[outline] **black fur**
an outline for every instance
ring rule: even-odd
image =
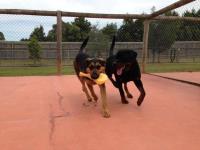
[[[87,64],[86,61],[88,57],[89,59],[89,55],[85,53],[83,53],[84,49],[86,46],[89,39],[89,37],[87,37],[82,44],[80,48],[79,52],[76,57],[74,62],[74,66],[76,74],[79,76],[79,73],[82,72],[80,71],[85,72],[86,68],[87,68]]]
[[[120,94],[122,103],[123,103],[127,104],[128,102],[125,97],[124,91],[122,85],[123,84],[125,84],[126,87],[127,82],[132,81],[133,81],[140,92],[140,97],[139,97],[137,102],[138,106],[140,106],[145,96],[145,91],[143,87],[143,84],[141,80],[141,74],[140,70],[139,65],[136,58],[137,57],[137,53],[134,51],[130,49],[122,49],[118,51],[115,55],[113,55],[113,51],[115,43],[115,38],[114,36],[110,50],[110,55],[108,59],[106,61],[106,69],[105,71],[111,81],[115,87],[119,89]],[[127,92],[127,94],[130,99],[132,96],[129,92],[129,95]],[[112,76],[114,73],[115,79],[112,78]]]

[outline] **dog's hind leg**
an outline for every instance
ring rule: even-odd
[[[140,95],[138,99],[137,104],[139,107],[141,105],[144,99],[145,95],[145,91],[143,87],[143,85],[141,79],[136,79],[138,80],[134,80],[134,82],[136,86],[140,92]]]
[[[130,102],[127,101],[123,90],[122,83],[118,83],[118,88],[120,93],[121,99],[122,104],[128,104]]]
[[[133,98],[132,94],[129,92],[127,85],[127,83],[124,83],[124,88],[128,98]]]

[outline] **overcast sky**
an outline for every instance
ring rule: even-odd
[[[114,13],[112,14],[119,13],[123,14],[126,13],[133,14],[150,13],[153,6],[158,10],[171,4],[178,0],[0,0],[0,9],[21,9],[44,10],[57,10],[66,11],[79,12],[102,13]],[[41,24],[41,25],[45,26],[45,32],[47,33],[48,31],[55,22],[55,18],[41,17],[20,16],[16,16],[8,15],[10,16],[0,15],[0,31],[3,32],[7,40],[18,40],[22,38],[22,37],[27,38],[32,30]],[[120,22],[119,20],[101,19],[88,19],[93,23],[100,24],[101,27],[107,23],[114,22]],[[191,10],[192,7],[199,7],[199,5],[194,5],[194,3],[186,6]],[[71,20],[66,18],[63,20]],[[199,1],[200,3],[200,0],[196,0]]]
[[[73,11],[81,12],[85,12],[114,13],[140,13],[144,12],[148,13],[150,10],[152,6],[157,6],[155,7],[159,9],[177,1],[178,0],[0,0],[0,8],[6,9],[4,8],[23,9],[31,9],[52,10]]]

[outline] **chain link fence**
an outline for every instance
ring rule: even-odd
[[[21,67],[44,66],[56,66],[57,56],[57,21],[56,15],[52,16],[18,15],[0,14],[0,67]],[[79,50],[82,41],[88,36],[91,36],[86,50],[92,56],[100,56],[104,58],[108,58],[108,53],[113,36],[116,35],[115,53],[120,49],[134,49],[138,54],[138,61],[142,63],[143,43],[143,38],[145,14],[143,14],[143,19],[132,19],[128,17],[124,17],[124,19],[107,19],[99,18],[93,19],[85,17],[62,17],[62,63],[63,66],[72,66],[72,62]],[[148,64],[157,63],[200,63],[200,21],[198,20],[200,17],[200,9],[196,6],[200,6],[200,0],[196,0],[196,1],[164,14],[161,17],[165,16],[180,17],[176,19],[156,19],[154,18],[150,20],[149,28],[147,62]],[[30,51],[30,42],[35,37],[40,47],[39,57],[35,64],[32,58]],[[183,20],[182,17],[191,17],[194,19],[188,20],[190,19]],[[154,11],[154,6],[151,11]]]
[[[0,14],[0,30],[1,34],[0,47],[0,66],[5,66],[3,67],[10,66],[8,67],[19,66],[17,67],[26,66],[34,66],[33,62],[30,58],[30,56],[28,44],[29,44],[32,37],[36,36],[41,47],[40,57],[41,57],[40,61],[37,62],[37,65],[41,66],[46,65],[55,65],[56,63],[55,55],[56,53],[56,47],[55,45],[56,39],[49,41],[48,38],[49,33],[53,26],[53,24],[56,24],[56,17],[39,16],[23,15],[6,15]]]
[[[171,21],[167,20],[161,20],[157,21],[153,21],[150,23],[149,36],[149,41],[148,45],[149,49],[148,59],[149,63],[160,63],[164,62],[166,63],[170,63],[177,62],[175,63],[192,62],[200,62],[200,22],[185,21],[175,20]]]
[[[172,20],[154,20],[150,22],[148,47],[149,47],[148,54],[148,62],[151,63],[180,63],[191,62],[195,63],[195,62],[199,63],[200,61],[200,21],[194,20],[196,19],[190,20],[170,19]],[[194,17],[199,18],[200,16],[200,0],[199,0],[192,2],[179,8],[166,13],[161,16],[183,17],[187,18],[188,17]]]
[[[130,19],[126,20],[120,19],[114,19],[110,20],[106,19],[92,19],[80,17],[81,18],[62,17],[62,63],[64,66],[68,66],[72,65],[73,60],[78,52],[81,44],[84,39],[88,36],[90,37],[87,48],[87,52],[92,56],[100,56],[104,58],[108,58],[108,53],[113,36],[115,35],[117,36],[116,41],[115,52],[119,49],[127,48],[134,49],[138,52],[138,57],[140,61],[141,57],[142,49],[143,26],[143,22],[139,20],[134,20]],[[38,60],[38,65],[45,66],[52,66],[56,65],[56,17],[37,16],[9,15],[0,15],[0,19],[2,23],[0,25],[0,32],[2,32],[4,36],[4,39],[0,41],[0,66],[32,66],[32,60],[30,60],[30,56],[28,44],[33,36],[37,37],[39,45],[41,46],[41,58],[39,62]],[[10,18],[8,22],[6,18]],[[7,21],[3,21],[4,18]]]

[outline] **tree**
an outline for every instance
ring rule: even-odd
[[[122,42],[127,42],[132,41],[132,38],[131,31],[134,27],[133,28],[134,24],[134,23],[132,19],[125,19],[124,18],[123,23],[120,27],[117,33],[117,39]]]
[[[117,24],[115,23],[109,23],[111,24],[107,24],[102,30],[101,28],[102,33],[108,36],[110,40],[111,39],[112,39],[115,34],[116,36],[117,30]]]
[[[134,39],[134,41],[139,42],[143,41],[143,35],[144,29],[143,20],[139,19],[135,20],[135,28],[133,32],[135,33],[133,33]]]
[[[40,53],[41,55],[41,46],[40,46],[36,37],[37,36],[33,36],[32,38],[31,36],[30,42],[28,44],[29,54],[29,58],[33,60],[34,66],[37,64],[35,63],[41,59]]]
[[[158,56],[158,62],[160,62],[160,53],[167,50],[171,48],[172,44],[175,42],[180,25],[178,22],[171,21],[167,21],[161,20],[162,21],[157,21],[153,22],[150,24],[149,37],[149,47],[152,51],[153,55],[153,62],[155,62],[155,55],[157,52]],[[175,12],[169,12],[165,14],[166,16],[177,15],[179,15]]]
[[[29,38],[29,40],[33,37],[35,36],[38,40],[39,41],[45,41],[46,39],[43,26],[41,24],[40,26],[35,28],[31,34]]]
[[[23,38],[19,41],[29,41],[29,39],[27,38]]]
[[[0,33],[0,40],[5,40],[4,34],[1,32]]]
[[[182,21],[180,27],[180,31],[179,29],[177,40],[182,41],[200,41],[200,27],[198,22],[184,21]],[[183,15],[183,17],[199,17],[200,15],[200,8],[197,12],[195,9],[190,10],[192,11],[185,11]]]
[[[46,38],[46,41],[56,41],[56,27],[57,27],[55,23],[52,27],[51,31],[50,29],[49,31]]]
[[[200,8],[196,13],[197,17],[200,17]]]
[[[89,52],[91,56],[97,57],[95,56],[102,57],[106,54],[107,51],[108,53],[108,49],[110,45],[109,44],[109,37],[106,35],[102,33],[103,32],[96,27],[98,26],[93,26],[89,35],[90,37],[89,43],[87,47],[87,52]]]
[[[77,27],[79,27],[80,37],[79,41],[83,41],[88,35],[91,30],[92,26],[91,28],[91,23],[83,17],[77,17],[79,18],[75,18],[74,22],[72,22],[72,26],[73,25]]]
[[[135,20],[135,21],[132,19],[124,19],[123,23],[119,29],[117,33],[117,38],[119,41],[126,42],[132,41],[133,43],[133,41],[137,42],[142,41],[143,33],[143,21],[141,20]]]
[[[62,41],[65,42],[74,41],[72,42],[81,41],[81,35],[80,28],[78,26],[71,24],[73,23],[66,22],[68,23],[62,22]],[[55,25],[57,24],[53,25],[51,30],[48,33],[46,40],[49,41],[56,41],[56,31],[57,25]]]
[[[156,7],[154,5],[151,9],[151,13],[154,13],[156,11]]]
[[[81,35],[80,28],[78,26],[74,25],[71,23],[65,23],[63,27],[63,41],[65,41],[76,42],[81,40]]]

